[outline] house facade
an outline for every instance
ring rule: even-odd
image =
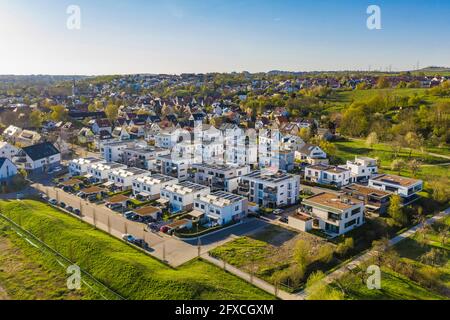
[[[200,195],[206,195],[210,193],[210,188],[205,186],[186,181],[175,184],[166,186],[161,189],[160,196],[163,199],[169,201],[169,205],[171,213],[175,213],[186,210],[191,210],[194,205],[194,200]]]

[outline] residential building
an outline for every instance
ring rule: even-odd
[[[102,154],[104,159],[108,162],[123,162],[124,156],[123,158],[123,153],[125,149],[126,149],[130,146],[130,142],[124,141],[116,141],[114,142],[110,142],[102,145],[100,149],[101,154]]]
[[[241,178],[238,187],[238,194],[248,197],[249,201],[257,204],[261,207],[276,208],[295,204],[299,201],[300,183],[300,176],[281,172],[274,173],[256,170]]]
[[[89,166],[93,164],[103,162],[103,160],[96,158],[92,157],[89,157],[85,158],[80,158],[71,160],[68,165],[69,173],[72,176],[81,176],[87,174]]]
[[[199,194],[194,200],[194,210],[203,213],[206,219],[214,225],[223,225],[239,221],[247,215],[248,211],[248,202],[247,198],[223,191],[219,191],[211,194]]]
[[[4,157],[0,157],[0,181],[3,181],[8,180],[17,175],[18,171],[16,165],[9,159]]]
[[[331,185],[331,186],[340,187],[350,184],[350,178],[351,174],[350,170],[341,167],[319,164],[306,167],[305,172],[305,180],[308,181],[320,184]]]
[[[167,149],[161,148],[132,146],[133,147],[128,147],[123,150],[122,154],[123,162],[129,166],[137,167],[144,169],[149,169],[148,164],[149,161],[159,156],[163,155],[167,155],[171,152]]]
[[[201,164],[196,164],[192,165],[193,170],[194,168],[195,174],[194,181],[199,184],[206,185],[210,187],[212,191],[219,191],[217,190],[232,192],[236,191],[238,187],[238,181],[241,176],[245,175],[250,173],[250,166],[234,166],[215,164],[210,164],[205,163]]]
[[[181,183],[166,186],[161,189],[160,196],[161,198],[169,201],[169,207],[171,212],[174,213],[187,210],[191,210],[194,205],[194,199],[196,199],[198,195],[205,195],[210,193],[210,188],[205,186],[186,181]]]
[[[384,191],[376,189],[358,184],[352,184],[343,188],[342,187],[342,192],[349,196],[365,202],[365,213],[371,215],[382,216],[387,214],[387,210],[389,206],[390,202],[391,192]]]
[[[373,175],[377,174],[378,172],[377,160],[372,158],[364,157],[359,157],[357,156],[354,161],[347,161],[346,165],[340,167],[351,170],[351,182],[359,182],[366,181]]]
[[[305,144],[299,148],[295,153],[295,158],[300,161],[303,162],[313,165],[322,164],[328,164],[327,154],[318,146],[310,144]]]
[[[423,181],[421,180],[403,177],[395,175],[387,174],[382,174],[377,176],[376,176],[369,179],[368,186],[379,190],[392,192],[398,194],[402,199],[403,206],[409,204],[421,198],[416,194],[423,190]]]
[[[331,236],[338,236],[346,233],[361,225],[365,222],[364,217],[364,202],[347,196],[324,192],[302,200],[302,207],[298,210],[297,214],[292,215],[288,219],[289,226],[296,228],[302,231],[308,231],[312,229],[319,229]]]
[[[179,159],[175,158],[170,155],[162,155],[157,157],[156,156],[156,160],[151,160],[148,165],[150,170],[166,175],[176,178],[181,182],[187,180],[189,176],[188,174],[188,170],[190,166],[192,159]]]
[[[151,199],[152,200],[159,199],[161,189],[167,186],[179,183],[177,179],[173,177],[159,174],[153,174],[147,173],[149,174],[134,179],[132,182],[132,188],[134,196]]]
[[[112,131],[112,126],[111,122],[107,119],[96,119],[98,120],[94,120],[92,126],[92,130],[94,134],[98,134],[102,131],[106,131],[110,133],[111,135]]]
[[[16,147],[4,141],[0,141],[0,158],[6,158],[12,161],[13,157],[14,157],[18,154],[20,150]]]
[[[34,145],[22,148],[22,149],[17,155],[14,159],[14,163],[19,167],[23,168],[29,171],[35,171],[46,172],[51,169],[59,166],[61,159],[61,155],[59,151],[53,144],[48,142],[38,144]]]
[[[138,178],[143,177],[149,174],[149,171],[137,168],[119,168],[110,171],[108,175],[108,186],[111,186],[117,189],[127,190],[132,188],[133,180]]]
[[[111,163],[101,161],[97,163],[91,164],[88,167],[88,173],[86,176],[87,178],[91,178],[97,182],[104,182],[108,181],[110,172],[114,170],[123,169],[127,168],[127,166],[122,164],[109,162]]]

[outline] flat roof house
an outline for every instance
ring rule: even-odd
[[[372,158],[366,157],[356,157],[354,161],[347,161],[346,165],[340,167],[347,169],[351,171],[351,182],[357,182],[366,181],[372,176],[378,173],[377,160]]]
[[[395,175],[387,174],[382,174],[377,176],[373,177],[369,180],[368,186],[379,190],[386,191],[398,194],[402,199],[403,206],[409,204],[421,198],[416,194],[423,190],[423,181],[421,180],[403,177]]]
[[[172,213],[174,213],[185,210],[190,210],[193,208],[194,200],[198,195],[205,195],[210,193],[210,188],[205,186],[190,182],[185,181],[180,183],[166,186],[162,188],[160,194],[161,198],[169,201],[170,209]]]
[[[352,184],[342,188],[342,192],[349,196],[365,202],[365,213],[373,215],[385,215],[389,206],[392,193],[376,189],[358,184]]]
[[[250,173],[250,166],[238,166],[215,164],[210,164],[204,163],[202,164],[195,164],[192,166],[195,170],[195,177],[194,179],[196,183],[208,186],[210,187],[212,191],[225,191],[232,192],[238,189],[238,179],[242,176]]]
[[[188,179],[188,170],[191,163],[191,159],[176,159],[171,156],[173,155],[162,155],[157,157],[155,161],[149,162],[149,168],[152,170],[165,175],[171,176],[178,179],[180,181],[184,181]]]
[[[146,198],[153,200],[160,198],[160,193],[161,189],[169,185],[177,184],[179,180],[173,177],[159,174],[153,174],[147,173],[149,174],[133,179],[132,184],[132,188],[134,196]]]
[[[247,198],[223,191],[219,191],[214,193],[205,195],[199,194],[194,201],[194,210],[197,211],[202,212],[208,220],[214,224],[222,225],[239,221],[247,215],[248,209],[248,202]]]
[[[123,190],[131,189],[133,182],[133,180],[137,178],[142,177],[149,174],[149,171],[137,168],[119,168],[110,171],[108,175],[108,180],[115,188],[119,188]]]
[[[333,186],[340,187],[350,184],[350,179],[351,173],[349,169],[334,166],[319,164],[315,165],[306,167],[305,172],[305,180],[320,184],[332,185]]]
[[[300,176],[281,172],[274,173],[269,171],[262,171],[258,170],[250,173],[250,174],[243,176],[240,180],[238,188],[238,194],[248,197],[249,201],[257,204],[261,207],[277,208],[278,207],[292,205],[297,203],[299,199],[300,185]]]
[[[98,182],[106,182],[109,178],[109,174],[114,170],[123,169],[127,168],[127,166],[122,164],[116,163],[110,162],[112,163],[106,162],[97,162],[99,163],[90,164],[88,167],[88,173],[85,177],[92,178]]]
[[[71,160],[68,167],[69,169],[69,174],[72,176],[80,176],[84,175],[88,173],[88,167],[93,164],[102,162],[103,160],[96,158],[92,157],[89,157],[85,158],[80,158]]]
[[[308,229],[300,231],[309,231],[309,228],[319,229],[331,236],[337,236],[343,234],[360,226],[364,223],[364,202],[350,197],[324,192],[303,200],[302,207],[298,210],[298,214],[289,217],[289,226],[294,227],[303,226]],[[297,223],[299,218],[304,223]],[[312,223],[307,223],[311,219]]]

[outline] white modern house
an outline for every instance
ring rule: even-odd
[[[128,166],[122,164],[110,162],[97,162],[99,163],[95,163],[88,166],[88,174],[85,176],[88,178],[93,178],[95,181],[100,182],[104,182],[108,181],[109,177],[109,175],[112,171],[122,169],[126,169],[127,167]]]
[[[130,146],[130,142],[124,141],[114,141],[116,142],[111,142],[103,144],[100,149],[101,154],[102,154],[104,159],[108,162],[122,162],[123,160],[123,154],[124,150],[128,148]]]
[[[346,165],[340,167],[347,169],[351,171],[351,182],[356,182],[367,181],[372,176],[378,173],[377,160],[372,158],[364,157],[356,157],[354,161],[347,161]]]
[[[225,123],[219,128],[222,132],[224,143],[224,163],[234,165],[252,165],[258,163],[258,150],[256,134],[248,134],[240,127],[234,124]]]
[[[155,199],[159,199],[161,190],[163,188],[170,185],[177,184],[179,180],[170,176],[158,174],[153,174],[147,173],[149,174],[133,179],[132,184],[133,195],[154,200]]]
[[[8,180],[17,175],[18,171],[16,165],[9,159],[4,157],[0,157],[0,181],[3,181]]]
[[[248,201],[246,198],[227,192],[219,191],[214,193],[205,195],[201,194],[196,197],[194,201],[194,211],[201,213],[197,216],[203,215],[203,217],[213,224],[222,225],[239,221],[247,215],[248,211]]]
[[[305,172],[305,180],[316,183],[321,184],[331,185],[336,187],[340,187],[348,185],[351,181],[351,171],[345,168],[334,166],[319,164],[306,167]]]
[[[293,215],[288,218],[288,224],[293,228],[303,231],[308,231],[312,229],[319,229],[331,236],[339,236],[360,226],[365,222],[364,217],[364,201],[358,200],[347,196],[324,192],[303,200],[301,208]]]
[[[205,186],[186,181],[180,183],[167,186],[161,189],[160,196],[163,199],[167,200],[169,203],[169,207],[172,213],[179,212],[185,210],[192,210],[194,203],[194,199],[196,199],[198,195],[206,195],[210,193],[210,188]]]
[[[0,158],[6,158],[12,161],[13,157],[15,157],[19,152],[21,150],[14,146],[9,143],[4,141],[0,141]]]
[[[108,175],[108,184],[115,187],[124,190],[132,189],[133,181],[134,180],[140,177],[143,177],[149,174],[149,171],[137,168],[119,168],[110,171]]]
[[[260,171],[259,170],[251,172],[250,174],[241,177],[238,188],[238,194],[248,197],[249,201],[255,203],[261,207],[276,208],[295,204],[299,201],[300,183],[300,176],[281,172]]]
[[[80,176],[85,175],[88,173],[88,169],[90,165],[97,163],[103,162],[103,160],[96,158],[92,157],[89,157],[85,158],[80,158],[71,160],[68,165],[69,173],[72,176]]]
[[[162,148],[131,146],[133,147],[128,147],[122,150],[122,154],[123,162],[129,166],[136,167],[144,169],[148,169],[148,162],[153,159],[159,156],[164,155],[168,155],[170,152],[170,150]]]
[[[162,148],[170,149],[174,147],[177,143],[181,141],[185,138],[189,138],[190,141],[190,133],[179,128],[172,128],[170,129],[161,130],[161,131],[155,135],[155,146]]]
[[[233,192],[237,190],[238,186],[238,181],[241,176],[245,175],[250,173],[250,166],[246,165],[240,166],[223,165],[203,163],[204,164],[196,164],[192,165],[193,170],[194,168],[195,173],[194,182],[200,184],[205,185],[210,187],[212,191],[224,191]]]
[[[156,160],[150,160],[148,164],[150,170],[166,175],[171,176],[178,179],[180,182],[188,179],[188,170],[191,163],[191,159],[179,159],[175,158],[170,155],[161,155],[156,158]]]
[[[421,197],[417,193],[423,190],[423,181],[421,180],[403,177],[395,175],[387,174],[382,174],[377,176],[376,176],[369,179],[368,186],[375,189],[391,192],[399,195],[402,199],[403,204],[406,205],[411,203],[419,199]]]
[[[18,167],[23,168],[28,171],[39,172],[46,172],[51,169],[59,166],[61,161],[61,155],[59,151],[53,144],[48,142],[38,144],[22,148],[22,150],[14,158],[14,162]]]

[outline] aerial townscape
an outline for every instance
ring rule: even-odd
[[[450,1],[382,1],[370,5],[365,1],[175,0],[79,1],[70,5],[64,1],[0,1],[0,37],[4,44],[0,53],[0,303],[2,316],[30,311],[33,317],[53,315],[86,317],[88,304],[103,316],[157,317],[161,319],[254,318],[282,319],[304,315],[309,306],[315,316],[337,316],[339,305],[344,305],[345,317],[385,312],[386,300],[395,300],[405,318],[419,309],[436,311],[450,300],[450,41]],[[402,307],[403,300],[436,302],[428,307]],[[52,312],[40,302],[27,306],[22,300],[52,300]],[[363,312],[354,312],[357,305],[363,305]]]
[[[2,295],[13,298],[94,298],[107,294],[109,298],[146,299],[212,299],[216,298],[251,299],[389,299],[445,299],[449,297],[448,284],[443,280],[448,273],[449,218],[443,216],[428,226],[427,221],[449,205],[450,72],[430,68],[413,72],[391,73],[361,72],[295,73],[281,72],[257,73],[104,76],[98,77],[2,76],[0,96],[2,134],[0,168],[2,183],[1,217],[3,257],[0,266],[7,274],[0,276]],[[76,292],[52,289],[61,279],[61,271],[50,263],[56,253],[94,277],[92,284]],[[49,277],[45,290],[34,292],[18,285],[32,281],[16,270],[9,271],[8,264],[16,258],[25,263],[31,256],[31,268]],[[367,277],[365,267],[372,259],[382,261],[381,273],[386,284],[379,290],[369,291],[359,278]],[[309,280],[322,277],[327,286],[314,289],[308,288]],[[52,248],[46,255],[41,256],[29,243],[39,248]],[[401,241],[397,238],[413,227],[414,233]],[[107,278],[104,268],[116,273],[114,278]],[[21,229],[23,240],[11,233]],[[155,290],[155,281],[164,288]],[[126,288],[138,285],[138,290]]]

